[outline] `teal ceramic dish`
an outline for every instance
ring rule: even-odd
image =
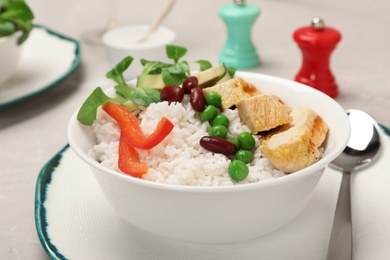
[[[6,81],[0,84],[0,109],[14,105],[43,93],[56,86],[74,72],[79,65],[81,60],[81,50],[80,43],[76,40],[66,36],[40,25],[35,25],[28,39],[23,45],[19,66],[13,76]]]

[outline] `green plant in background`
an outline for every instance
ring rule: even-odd
[[[18,39],[17,43],[20,45],[28,38],[29,34],[33,27],[34,14],[24,0],[0,0],[0,37],[4,36],[8,36],[12,35],[18,31],[22,31],[22,35]]]

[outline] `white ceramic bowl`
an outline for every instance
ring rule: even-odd
[[[19,32],[7,37],[0,37],[0,84],[4,82],[12,76],[15,72],[19,64],[21,53],[22,47],[17,45],[17,39],[20,35],[20,32]]]
[[[127,25],[129,26],[118,27],[107,31],[103,36],[102,40],[106,50],[107,58],[109,65],[113,67],[126,56],[132,56],[134,59],[128,70],[125,71],[124,76],[126,80],[135,79],[142,71],[143,67],[140,62],[140,58],[144,58],[148,60],[170,61],[167,57],[165,48],[166,44],[172,44],[176,37],[175,32],[168,28],[162,27],[157,28],[155,32],[152,33],[148,39],[139,43],[134,43],[140,38],[147,33],[150,25]]]
[[[202,243],[213,243],[236,242],[258,237],[274,230],[284,225],[298,215],[307,204],[326,166],[343,151],[349,138],[350,132],[350,125],[346,114],[342,107],[328,96],[314,89],[296,82],[270,76],[250,73],[236,73],[241,77],[261,88],[263,92],[274,93],[283,99],[287,104],[306,106],[314,109],[328,124],[330,129],[326,142],[324,157],[314,164],[302,170],[286,176],[263,182],[223,187],[192,187],[161,184],[130,177],[106,168],[88,156],[88,152],[94,143],[90,127],[82,125],[76,121],[76,114],[71,118],[68,128],[69,144],[76,154],[90,166],[107,199],[119,215],[135,226],[150,233],[167,238],[182,241]]]

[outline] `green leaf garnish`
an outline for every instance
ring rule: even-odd
[[[187,64],[183,63],[176,63],[166,68],[167,71],[171,74],[178,74],[176,75],[184,74],[188,71],[188,67]]]
[[[88,125],[92,125],[93,123],[96,119],[97,109],[103,104],[110,99],[103,91],[100,87],[97,87],[87,98],[82,105],[78,112],[77,116],[77,120],[83,124]]]
[[[87,98],[82,105],[78,112],[77,116],[77,120],[81,123],[87,125],[92,125],[96,119],[97,111],[100,106],[106,103],[111,102],[115,102],[123,105],[127,107],[131,110],[135,110],[138,106],[131,101],[120,97],[111,98],[107,96],[100,87],[97,87]]]
[[[175,62],[173,64],[157,61],[150,61],[145,59],[141,59],[141,64],[145,67],[138,77],[136,88],[131,88],[125,81],[123,74],[129,67],[133,61],[132,56],[127,56],[117,64],[114,68],[107,72],[106,77],[116,82],[115,90],[119,97],[112,98],[106,95],[100,87],[96,88],[85,101],[81,107],[77,115],[77,120],[86,125],[92,125],[96,119],[98,107],[108,102],[115,102],[127,107],[133,112],[139,105],[148,106],[152,103],[160,102],[160,91],[152,87],[162,88],[164,86],[174,84],[181,85],[190,74],[189,64],[186,60],[179,61],[187,52],[187,48],[173,45],[166,45],[166,55]],[[212,64],[206,60],[198,60],[192,63],[199,63],[201,71],[211,68]],[[235,68],[229,68],[229,74],[233,77],[236,70]],[[149,89],[145,84],[153,86]],[[7,1],[9,0],[0,0],[1,1]]]
[[[208,69],[212,67],[212,66],[211,62],[210,62],[206,60],[198,60],[193,63],[196,63],[200,65],[200,71],[203,71]]]
[[[227,68],[227,72],[230,76],[232,79],[234,77],[235,73],[237,70],[236,68],[232,67],[227,67],[226,70]]]
[[[162,71],[162,77],[165,85],[169,85],[174,84],[179,85],[183,83],[183,82],[187,77],[189,73],[189,69],[188,64],[187,62],[180,62],[182,63],[177,63],[170,66],[166,68]]]
[[[168,58],[174,60],[174,63],[177,63],[181,57],[182,58],[187,52],[187,49],[184,47],[173,45],[166,45],[166,53]]]
[[[152,103],[156,103],[161,101],[160,96],[160,91],[154,89],[142,88],[137,87],[137,88],[132,89],[131,93],[131,97],[130,99],[135,103],[144,106],[148,106]]]
[[[106,77],[113,80],[120,85],[126,85],[123,74],[128,68],[132,62],[133,61],[133,57],[129,56],[127,56],[121,60],[113,69],[106,73]]]
[[[12,22],[6,21],[4,23],[0,24],[0,35],[4,36],[8,36],[13,34],[14,33],[16,29],[15,25]]]
[[[145,79],[150,75],[161,74],[162,79],[165,85],[170,85],[172,84],[181,85],[186,78],[190,75],[189,64],[187,61],[178,61],[187,53],[187,49],[184,47],[173,45],[166,45],[166,53],[168,58],[173,60],[175,62],[173,64],[169,64],[158,61],[149,61],[141,58],[141,64],[143,64],[144,68],[141,74],[138,78],[137,87],[148,87],[143,84],[148,81]],[[200,71],[206,70],[212,67],[212,65],[209,61],[205,60],[198,60],[192,63],[200,64]]]
[[[122,96],[123,98],[130,99],[131,97],[131,92],[128,85],[126,84],[119,84],[121,85],[117,85],[114,87],[118,95]]]
[[[131,94],[128,86],[124,78],[123,74],[128,68],[132,62],[134,57],[128,56],[118,63],[113,69],[108,72],[107,71],[106,77],[115,81],[118,85],[115,86],[116,92],[121,96],[125,98],[130,99]]]
[[[28,37],[30,33],[33,28],[33,24],[34,14],[24,0],[0,0],[0,36],[8,36],[13,34],[18,31],[22,31],[22,35],[17,40],[18,45],[21,45]]]
[[[174,85],[178,85],[182,84],[187,77],[187,75],[185,74],[171,74],[168,70],[164,70],[162,73],[162,76],[164,83],[166,86],[174,84]]]
[[[145,72],[147,72],[147,74],[161,74],[162,69],[165,67],[170,66],[170,64],[158,61],[149,61],[145,59],[141,59],[141,63],[144,67],[144,69],[142,73]]]

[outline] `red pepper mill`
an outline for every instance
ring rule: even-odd
[[[329,27],[325,27],[324,21],[320,18],[317,17],[312,19],[310,26],[300,28],[294,32],[293,37],[302,51],[303,56],[302,67],[295,77],[295,81],[308,85],[323,92],[333,98],[337,97],[338,91],[338,87],[330,69],[330,57],[333,50],[341,39],[341,34],[335,29]]]

